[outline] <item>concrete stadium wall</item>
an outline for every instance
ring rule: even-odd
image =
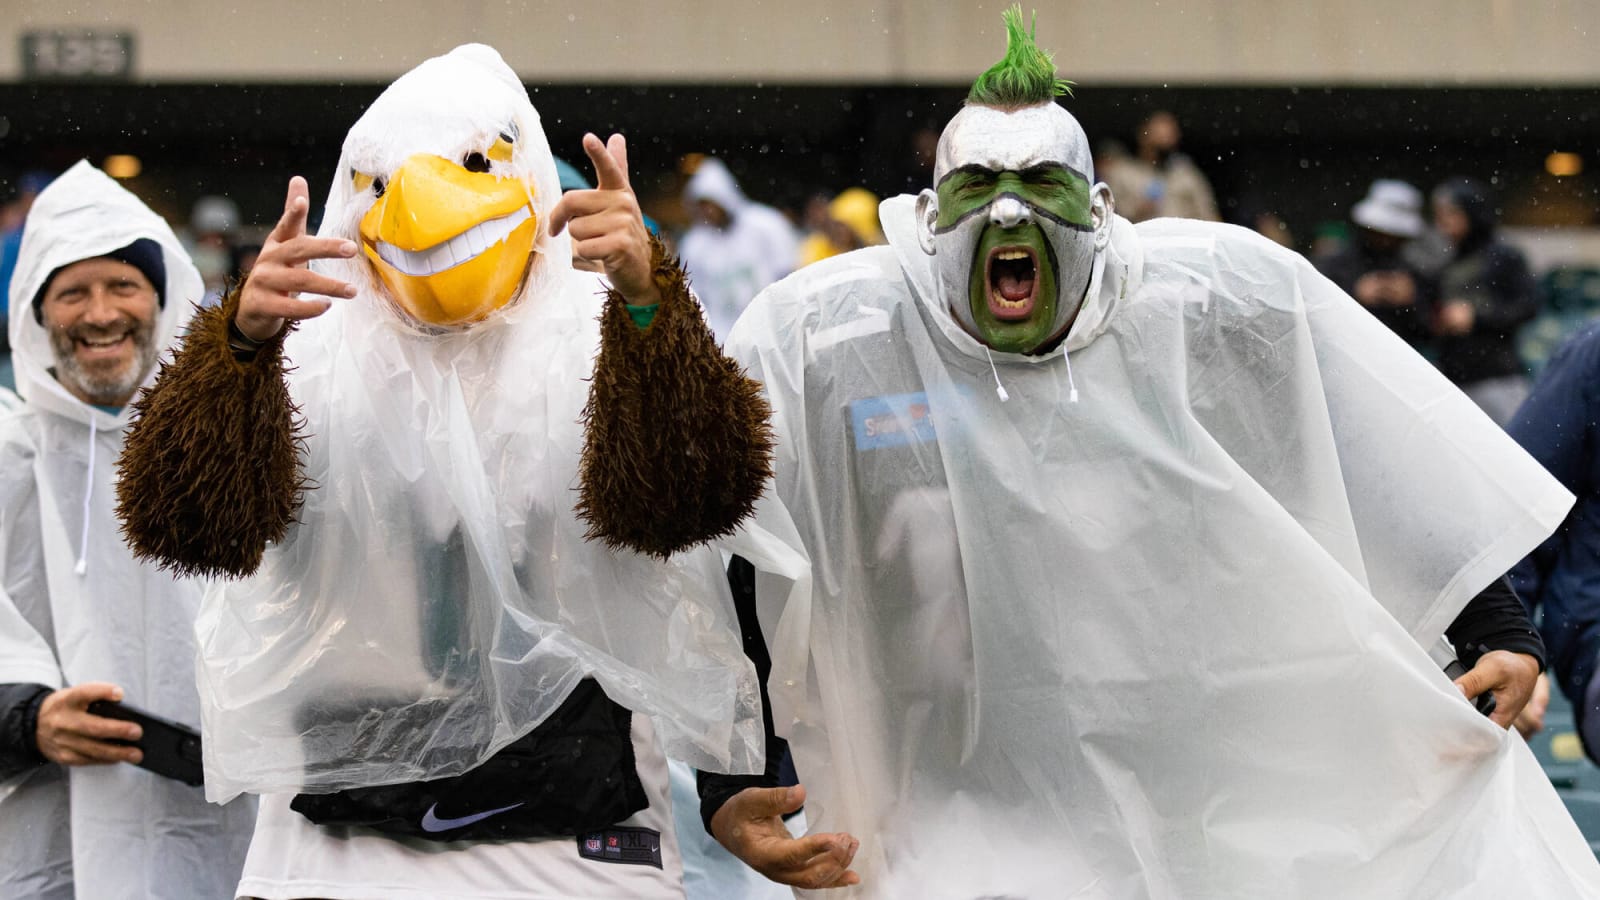
[[[125,32],[134,35],[134,81],[182,82],[387,80],[426,57],[474,39],[494,44],[527,82],[620,83],[650,81],[911,84],[964,84],[999,55],[1004,43],[999,2],[965,3],[924,0],[812,0],[802,4],[764,0],[593,0],[557,2],[538,0],[279,0],[263,3],[205,0],[0,0],[0,24],[11,35],[0,39],[0,82],[23,79],[22,34],[30,32]],[[1600,83],[1600,4],[1589,0],[1354,0],[1315,4],[1276,0],[1070,0],[1043,6],[1038,37],[1053,51],[1064,75],[1086,84],[1236,84],[1583,85]]]

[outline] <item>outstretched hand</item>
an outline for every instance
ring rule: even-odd
[[[752,868],[772,881],[805,889],[837,888],[860,884],[860,876],[849,868],[860,842],[846,833],[811,834],[795,839],[784,825],[782,816],[799,810],[804,803],[805,789],[799,785],[789,788],[746,788],[726,801],[712,818],[711,829],[718,842]]]
[[[550,213],[549,234],[556,235],[566,228],[571,234],[575,256],[600,264],[613,286],[629,304],[652,305],[660,302],[661,297],[652,277],[650,240],[635,195],[629,182],[626,141],[621,134],[613,134],[605,145],[593,133],[584,135],[583,147],[595,167],[597,187],[591,190],[576,190],[565,193]]]
[[[1495,697],[1495,707],[1489,719],[1503,728],[1508,728],[1533,696],[1540,672],[1537,660],[1531,655],[1504,650],[1494,650],[1482,655],[1473,668],[1453,682],[1470,701],[1487,690]]]
[[[351,284],[313,272],[305,265],[313,259],[353,257],[358,252],[355,242],[340,238],[320,238],[306,234],[309,203],[307,182],[301,176],[293,176],[289,183],[283,215],[269,235],[242,289],[235,323],[241,333],[255,341],[268,341],[282,330],[285,320],[300,320],[320,315],[332,305],[327,297],[353,298],[357,290]],[[316,299],[301,298],[302,293],[322,296]]]

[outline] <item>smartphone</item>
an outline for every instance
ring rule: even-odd
[[[155,774],[196,786],[203,785],[202,743],[200,734],[184,725],[159,717],[127,704],[99,699],[90,703],[86,710],[94,715],[137,723],[144,731],[139,741],[110,741],[117,744],[139,747],[144,754],[139,766]]]

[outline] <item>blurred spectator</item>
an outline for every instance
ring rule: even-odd
[[[1373,182],[1366,196],[1352,208],[1350,218],[1356,227],[1353,240],[1337,253],[1314,260],[1318,269],[1414,348],[1425,346],[1430,340],[1434,290],[1431,280],[1402,256],[1406,244],[1423,233],[1422,194],[1417,188],[1400,180],[1381,179]]]
[[[1293,235],[1287,223],[1277,212],[1270,210],[1261,210],[1254,213],[1248,221],[1249,227],[1281,246],[1291,249],[1295,246]]]
[[[704,158],[686,185],[684,200],[695,223],[682,237],[678,250],[695,292],[705,309],[706,317],[719,342],[725,341],[732,326],[749,301],[763,288],[793,271],[798,255],[799,238],[793,225],[777,209],[747,200],[728,168],[716,158]]]
[[[1600,654],[1600,325],[1591,325],[1556,351],[1533,390],[1507,426],[1508,433],[1578,498],[1562,526],[1511,572],[1517,592],[1531,608],[1543,607],[1542,633],[1547,646],[1552,675],[1571,702],[1582,745],[1590,758],[1600,762],[1600,679],[1595,678]]]
[[[1325,221],[1317,224],[1312,241],[1310,256],[1314,259],[1333,256],[1345,250],[1351,244],[1348,224],[1342,221]]]
[[[18,180],[16,195],[0,207],[0,298],[9,297],[9,286],[20,248],[24,223],[35,198],[53,179],[53,175],[40,171],[29,171]],[[8,335],[9,329],[5,303],[0,302],[0,385],[9,390],[16,389]]]
[[[1137,140],[1137,154],[1133,156],[1110,156],[1107,161],[1113,163],[1102,174],[1103,180],[1111,187],[1117,212],[1135,222],[1158,217],[1179,217],[1220,221],[1217,205],[1209,181],[1191,159],[1178,151],[1181,133],[1176,117],[1165,111],[1155,111],[1141,124]]]
[[[214,195],[205,195],[196,200],[191,212],[187,244],[192,260],[201,273],[205,288],[204,307],[219,303],[229,279],[233,274],[234,244],[240,230],[240,214],[237,206],[230,198]]]
[[[852,187],[840,193],[827,204],[825,217],[818,230],[807,237],[800,247],[799,262],[801,266],[852,250],[885,243],[878,219],[879,199],[873,194],[862,187]]]
[[[1438,367],[1496,421],[1504,426],[1528,393],[1528,381],[1514,344],[1516,329],[1539,312],[1535,286],[1523,253],[1498,239],[1496,213],[1486,185],[1460,177],[1437,186],[1432,196],[1435,228],[1451,247],[1450,255],[1437,275],[1439,303],[1434,321]]]

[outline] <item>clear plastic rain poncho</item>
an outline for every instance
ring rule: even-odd
[[[41,192],[30,212],[11,289],[9,333],[23,408],[0,414],[0,661],[0,683],[39,683],[53,688],[102,680],[122,686],[127,703],[196,728],[201,723],[194,681],[194,622],[202,594],[201,582],[170,577],[151,564],[136,562],[123,543],[114,513],[114,466],[132,410],[113,412],[84,404],[49,374],[55,364],[46,330],[34,317],[32,299],[56,268],[123,248],[141,237],[156,241],[163,250],[167,290],[154,335],[158,346],[167,347],[203,293],[201,278],[167,224],[124,188],[82,161]],[[75,767],[43,766],[0,786],[0,897],[73,897],[86,898],[232,898],[254,823],[254,803],[208,804],[201,790],[125,764]]]
[[[554,162],[526,90],[491,48],[472,44],[424,63],[392,84],[349,131],[319,234],[358,239],[357,224],[375,195],[354,185],[352,172],[383,174],[418,152],[457,161],[508,134],[518,139],[505,175],[532,181],[540,237],[521,298],[475,327],[429,334],[405,324],[381,293],[380,282],[364,259],[327,263],[322,270],[358,285],[360,295],[303,324],[286,344],[290,391],[306,417],[304,464],[313,486],[286,540],[268,550],[260,570],[249,580],[220,584],[208,594],[199,625],[208,789],[215,799],[243,791],[321,791],[463,773],[544,719],[584,676],[594,676],[613,700],[650,717],[670,754],[710,769],[756,771],[763,759],[759,695],[752,666],[744,657],[720,556],[707,548],[663,562],[586,541],[574,509],[582,434],[579,417],[598,345],[601,282],[571,269],[567,237],[549,238],[545,226],[559,192]]]
[[[730,350],[769,386],[779,434],[777,486],[815,566],[810,587],[763,582],[765,632],[775,636],[771,688],[779,731],[791,739],[813,829],[854,833],[863,885],[843,897],[1183,898],[1597,896],[1600,868],[1524,744],[1474,711],[1425,651],[1470,598],[1559,524],[1572,498],[1443,378],[1301,259],[1237,228],[1166,219],[1135,227],[1118,218],[1065,345],[1039,358],[985,351],[935,302],[932,262],[917,246],[909,196],[886,202],[882,215],[891,244],[826,260],[769,289],[735,328]]]

